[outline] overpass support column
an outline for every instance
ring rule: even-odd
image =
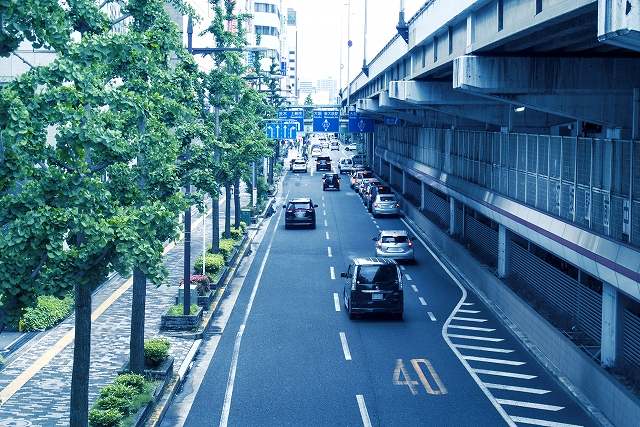
[[[511,246],[512,244],[510,236],[510,232],[504,225],[500,224],[499,226],[498,241],[498,252],[497,275],[500,278],[506,278],[509,273],[509,267],[511,255]]]
[[[402,187],[401,185],[402,191],[402,195],[405,196],[406,192],[406,174],[404,170],[402,172]]]
[[[425,186],[424,182],[420,181],[420,185],[421,189],[420,193],[420,210],[423,211],[424,211],[425,207]]]
[[[603,281],[602,300],[602,322],[601,345],[601,362],[604,367],[612,367],[617,365],[620,360],[622,351],[623,334],[624,310],[621,301],[621,297],[618,290],[613,286]]]
[[[456,208],[459,202],[457,202],[455,198],[451,197],[449,198],[450,212],[449,229],[449,233],[452,237],[459,233],[460,229],[460,224],[457,224],[456,219]]]

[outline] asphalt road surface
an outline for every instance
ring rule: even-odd
[[[379,229],[410,229],[400,218],[373,219],[344,176],[340,192],[322,192],[321,173],[286,175],[282,197],[311,197],[317,205],[317,229],[284,230],[283,209],[278,209],[267,228],[242,285],[228,288],[215,326],[184,387],[164,419],[165,426],[460,426],[534,425],[559,427],[596,425],[574,399],[533,358],[480,300],[454,282],[418,239],[415,246],[416,263],[403,265],[405,309],[403,322],[382,316],[348,319],[342,300],[343,279],[339,276],[353,256],[375,256],[372,238]],[[333,151],[334,169],[342,152]]]

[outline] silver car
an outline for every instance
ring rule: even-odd
[[[373,202],[371,206],[371,211],[374,217],[381,215],[393,215],[400,216],[400,206],[394,195],[390,194],[378,194]]]
[[[376,256],[380,257],[396,259],[397,260],[406,260],[415,261],[413,243],[407,231],[403,230],[383,230],[372,240],[376,241]]]

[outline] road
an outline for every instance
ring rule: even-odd
[[[457,284],[419,241],[415,248],[417,264],[402,265],[405,281],[405,313],[403,322],[383,317],[365,317],[350,321],[342,303],[342,273],[352,257],[374,255],[373,237],[379,229],[408,229],[408,225],[398,218],[374,219],[366,210],[357,194],[350,189],[345,176],[340,192],[322,192],[320,174],[286,175],[283,194],[288,198],[310,196],[318,205],[316,230],[284,230],[282,208],[271,220],[242,285],[228,289],[215,330],[184,388],[166,415],[163,425],[210,426],[325,426],[392,426],[431,425],[446,426],[543,425],[549,426],[596,425],[571,396],[544,370],[480,300]],[[334,165],[340,155],[333,151]]]

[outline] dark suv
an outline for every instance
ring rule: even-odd
[[[336,173],[325,173],[323,176],[322,184],[323,188],[323,192],[329,189],[340,190],[340,176]]]
[[[389,313],[401,320],[403,316],[403,289],[402,276],[396,261],[386,258],[354,258],[346,271],[340,275],[345,279],[343,291],[343,301],[350,318],[359,313]]]
[[[319,171],[331,171],[332,169],[331,163],[331,159],[329,156],[325,156],[321,155],[316,158],[316,170]]]
[[[285,229],[289,228],[292,226],[309,226],[314,229],[316,228],[316,216],[315,209],[319,206],[313,203],[310,198],[298,198],[290,200],[287,204],[282,206],[285,210]]]

